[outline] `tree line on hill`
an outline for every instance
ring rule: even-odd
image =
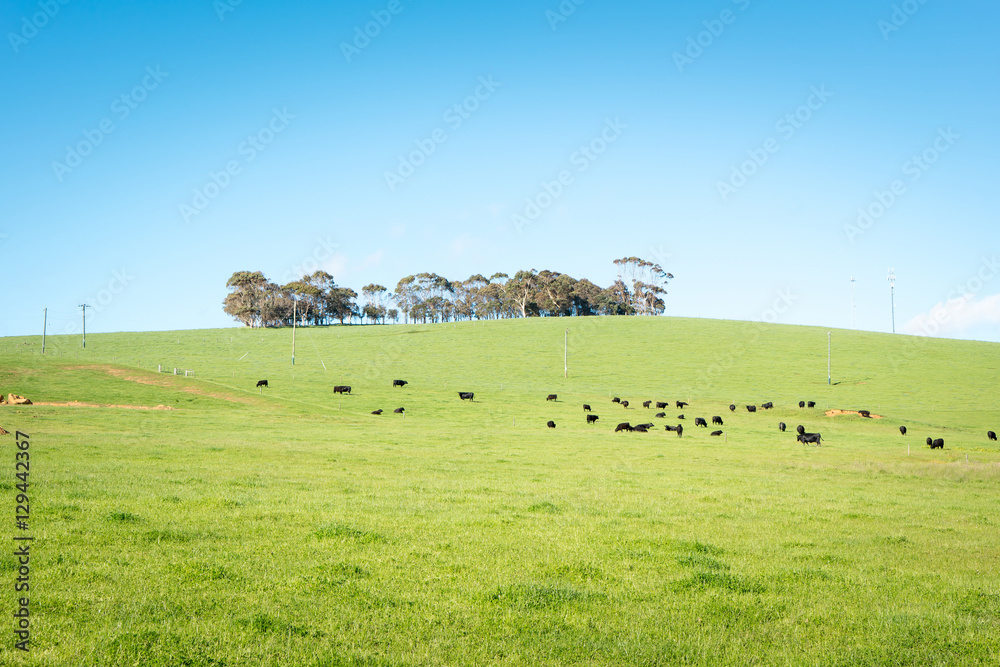
[[[586,279],[577,280],[566,274],[547,270],[520,270],[512,276],[497,272],[488,278],[478,273],[463,281],[453,281],[434,273],[421,273],[401,278],[393,291],[374,283],[363,287],[360,296],[352,289],[338,285],[329,273],[318,271],[282,286],[270,281],[259,271],[237,271],[226,283],[229,292],[223,301],[224,311],[248,327],[290,326],[294,319],[299,324],[321,325],[359,321],[378,324],[397,321],[429,323],[476,319],[559,316],[632,315],[658,315],[663,313],[667,282],[674,277],[657,264],[633,256],[614,260],[619,275],[612,285],[603,288]]]

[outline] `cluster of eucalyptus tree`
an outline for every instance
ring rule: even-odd
[[[441,322],[476,319],[492,319],[543,316],[656,315],[663,314],[667,282],[674,277],[657,264],[635,257],[614,260],[619,275],[611,286],[601,287],[586,279],[577,280],[567,274],[546,270],[521,270],[512,275],[495,273],[489,277],[476,274],[463,281],[453,281],[434,273],[421,273],[401,278],[393,291],[377,283],[362,287],[363,304],[357,304],[358,294],[351,289],[337,286],[332,276],[322,270],[282,286],[269,282],[261,272],[236,272],[226,284],[230,291],[224,301],[224,311],[246,325],[255,327],[290,325],[294,315],[300,324],[323,324],[365,321],[372,323],[403,322]]]

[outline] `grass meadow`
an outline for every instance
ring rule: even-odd
[[[832,384],[827,384],[827,329],[673,318],[554,318],[452,324],[309,328],[296,330],[296,364],[291,364],[292,331],[235,329],[90,335],[83,351],[77,337],[50,337],[43,357],[39,338],[0,338],[0,391],[60,405],[0,406],[0,426],[31,437],[31,650],[14,650],[14,436],[0,437],[0,495],[6,544],[0,556],[3,618],[0,664],[184,666],[293,665],[982,665],[1000,662],[1000,449],[985,433],[1000,428],[1000,345],[833,330]],[[802,446],[792,432],[798,423],[823,434],[823,446]],[[643,400],[688,401],[658,420]],[[694,417],[724,419],[722,438],[694,426]],[[656,423],[651,433],[613,433],[621,421]],[[824,415],[826,409],[870,410],[882,419]],[[662,430],[685,414],[683,438]],[[743,406],[767,401],[776,408],[750,415]],[[924,447],[927,436],[945,438],[945,450]],[[601,419],[586,426],[583,402]],[[352,395],[334,396],[337,384],[352,385]],[[475,402],[459,401],[458,391],[475,391]],[[613,395],[631,401],[627,410],[609,401]],[[815,400],[816,409],[798,409],[799,400]]]

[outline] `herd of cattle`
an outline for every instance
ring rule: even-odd
[[[806,432],[804,425],[798,425],[796,429],[797,441],[806,444],[821,445],[822,437],[820,433]],[[628,422],[621,422],[615,427],[615,432],[640,432],[645,433],[656,427],[652,422],[633,425]],[[592,412],[591,404],[583,404],[587,425],[595,424],[601,418]],[[944,449],[944,439],[926,437],[926,445],[932,449]],[[682,437],[684,432],[683,424],[665,425],[663,430],[677,433],[678,437]],[[352,387],[348,385],[336,385],[333,389],[335,394],[350,394]],[[629,409],[630,402],[619,397],[613,397],[611,403],[621,405],[625,410]],[[474,401],[474,393],[458,391],[460,400]],[[694,426],[708,428],[708,421],[703,417],[695,417]],[[816,408],[816,402],[810,401],[798,401],[798,408]],[[655,401],[656,410],[665,410],[670,406],[668,401]],[[402,388],[409,384],[406,380],[397,380],[392,381],[393,388]],[[712,426],[723,426],[724,422],[721,416],[712,416]],[[678,400],[674,404],[676,409],[681,410],[691,405],[687,402]],[[773,401],[767,401],[759,406],[762,410],[774,409]],[[748,413],[756,413],[758,408],[755,404],[744,405]],[[857,410],[858,415],[867,418],[872,418],[869,410]],[[654,404],[654,400],[646,400],[642,402],[642,408],[649,409]],[[997,434],[991,430],[986,433],[989,440],[997,442]],[[256,387],[269,387],[268,379],[257,381]],[[557,394],[547,394],[546,402],[559,400]],[[901,435],[907,436],[907,427],[902,425],[898,427]],[[722,436],[724,432],[720,430],[712,430],[710,436]],[[784,422],[779,422],[778,431],[785,432],[787,427]],[[655,418],[666,419],[666,413],[662,411],[655,414]],[[556,423],[550,419],[545,426],[556,429]],[[400,407],[392,411],[397,414],[405,414],[405,409]],[[372,415],[382,415],[384,410],[378,409],[371,412]],[[734,413],[738,407],[734,404],[729,404],[729,410]],[[686,417],[681,413],[676,419],[682,420]]]

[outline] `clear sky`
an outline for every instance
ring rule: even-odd
[[[994,0],[846,0],[824,3],[783,0],[723,0],[680,2],[585,0],[275,2],[271,0],[176,0],[171,3],[11,0],[0,5],[0,103],[2,142],[0,165],[0,336],[39,333],[46,306],[51,334],[77,330],[81,303],[88,302],[88,331],[184,329],[236,325],[222,310],[226,279],[236,270],[260,270],[279,283],[320,267],[356,291],[371,281],[391,287],[404,275],[428,270],[459,281],[472,274],[549,269],[610,285],[616,257],[641,256],[675,274],[666,301],[670,315],[851,327],[852,275],[858,329],[891,329],[889,268],[894,268],[896,330],[1000,341],[1000,230],[997,225],[1000,86],[999,4]]]

